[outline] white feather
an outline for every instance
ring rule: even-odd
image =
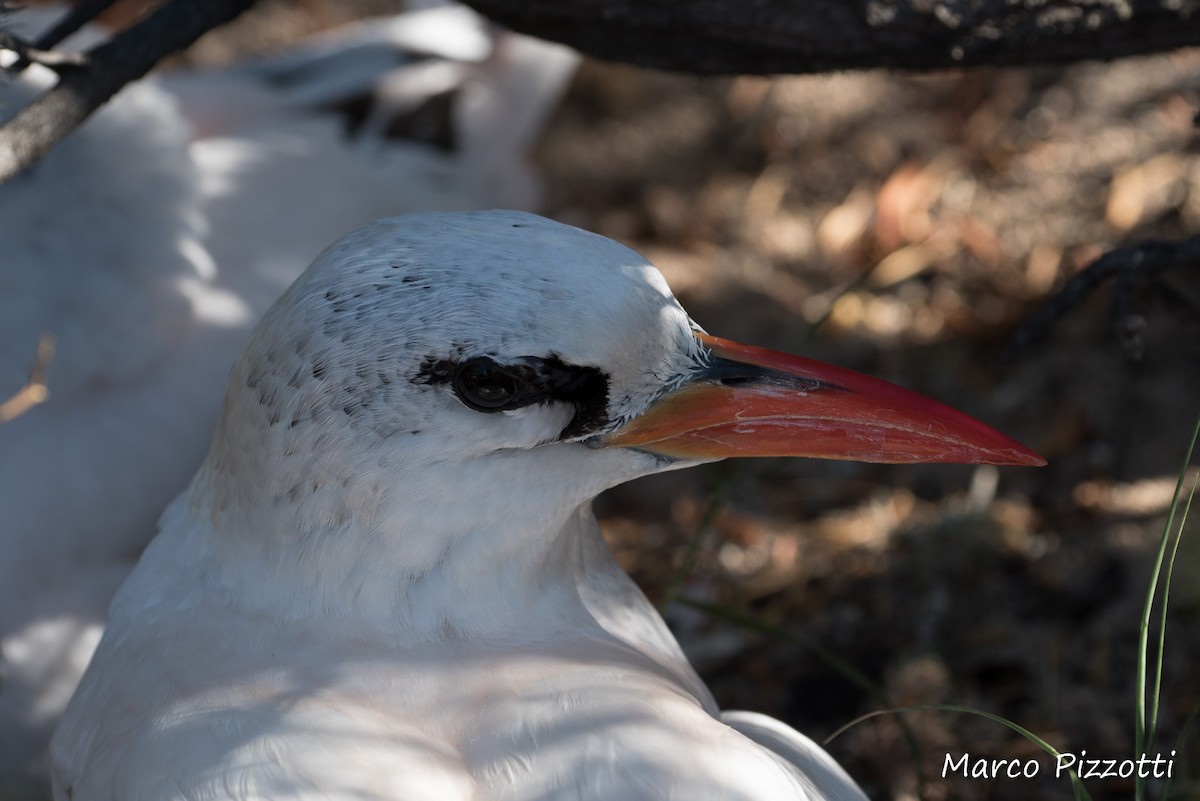
[[[113,602],[109,628],[53,742],[55,798],[88,801],[199,799],[434,799],[438,801],[863,799],[855,784],[817,746],[777,721],[740,714],[726,722],[657,613],[609,555],[589,508],[598,491],[640,475],[683,466],[634,449],[588,447],[587,438],[645,410],[664,390],[693,374],[701,359],[692,323],[659,276],[638,254],[601,237],[516,211],[408,216],[376,222],[331,246],[263,318],[233,371],[213,447],[189,489],[165,514],[159,534]],[[467,407],[447,384],[430,379],[430,364],[486,356],[503,363],[549,358],[605,376],[605,414],[578,436],[560,436],[576,407],[551,401],[512,412],[483,413]]]
[[[306,103],[333,97],[331,86],[368,94],[389,80],[387,71],[407,58],[401,46],[420,40],[451,79],[436,88],[458,91],[457,107],[517,67],[544,70],[548,84],[527,109],[525,92],[513,104],[537,119],[571,73],[574,56],[560,46],[526,49],[519,66],[492,56],[497,42],[518,36],[489,30],[471,11],[456,6],[354,27],[296,54],[221,71],[160,74],[126,88],[36,167],[0,188],[0,400],[25,383],[41,333],[56,334],[58,349],[49,371],[50,399],[0,429],[0,799],[22,801],[44,794],[48,738],[100,635],[107,603],[154,531],[161,510],[183,487],[202,459],[220,408],[221,386],[255,319],[330,240],[376,217],[405,211],[538,204],[537,184],[522,157],[529,138],[486,156],[473,152],[469,135],[453,152],[365,133],[349,139],[340,120]],[[35,66],[18,81],[0,84],[0,117],[10,115],[53,79]],[[27,31],[46,26],[54,14],[39,7],[11,18]],[[103,37],[90,28],[67,46],[84,47]],[[456,109],[464,126],[496,124]],[[291,70],[286,89],[267,78]],[[410,102],[428,87],[412,86]]]

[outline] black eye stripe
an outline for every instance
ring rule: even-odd
[[[591,433],[607,424],[608,379],[598,368],[568,364],[555,355],[545,357],[526,357],[502,363],[487,357],[476,357],[464,360],[449,359],[425,360],[413,382],[425,384],[448,384],[460,402],[474,410],[485,413],[504,411],[541,403],[559,402],[573,405],[576,411],[573,418],[559,435],[559,439],[571,438]]]

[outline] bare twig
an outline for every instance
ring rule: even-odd
[[[86,54],[88,63],[85,67],[64,73],[56,87],[32,103],[0,128],[0,184],[36,162],[70,131],[126,84],[141,77],[165,56],[188,46],[207,31],[232,19],[253,4],[256,0],[171,0],[152,14]]]
[[[55,350],[55,336],[45,332],[39,339],[34,365],[31,369],[29,381],[18,392],[0,404],[0,425],[7,423],[48,399],[49,393],[46,379],[46,375]]]
[[[32,45],[20,41],[0,30],[0,47],[7,47],[17,53],[20,58],[9,68],[9,72],[17,73],[23,70],[31,63],[36,63],[52,68],[79,66],[86,62],[82,54],[53,51],[54,47],[112,5],[116,0],[86,0],[70,7],[54,26],[40,36]],[[5,42],[14,43],[18,46],[11,46]]]
[[[8,50],[18,55],[18,60],[9,68],[9,72],[19,72],[31,63],[37,63],[56,70],[65,67],[78,67],[86,64],[86,59],[82,54],[49,50],[44,50],[23,40],[7,31],[0,30],[0,50]]]

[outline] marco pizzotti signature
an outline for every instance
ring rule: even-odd
[[[1053,760],[1055,778],[1064,777],[1074,770],[1081,779],[1171,778],[1176,751],[1172,750],[1167,758],[1160,754],[1143,754],[1135,758],[1115,759],[1088,757],[1086,749],[1076,753],[1061,752]],[[953,775],[974,779],[1021,778],[1034,778],[1041,772],[1043,765],[1038,759],[998,759],[982,757],[972,758],[968,752],[957,757],[947,752],[941,774],[943,778]]]

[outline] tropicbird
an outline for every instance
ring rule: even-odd
[[[533,801],[537,799],[862,799],[862,792],[825,752],[798,732],[761,714],[721,712],[655,610],[609,555],[589,506],[596,493],[632,478],[730,456],[801,455],[890,462],[949,461],[1037,465],[1041,457],[976,420],[909,391],[844,369],[719,339],[703,332],[677,303],[660,274],[636,252],[603,237],[522,212],[406,215],[373,223],[330,246],[263,317],[233,370],[210,454],[187,489],[164,513],[158,534],[112,604],[108,629],[51,745],[56,800],[340,799]]]
[[[256,320],[330,241],[374,219],[404,212],[540,205],[536,176],[523,157],[577,60],[568,49],[496,29],[464,6],[444,6],[354,25],[275,57],[220,69],[161,71],[124,89],[34,168],[0,187],[0,400],[25,383],[40,333],[54,333],[59,347],[49,370],[50,399],[0,429],[0,799],[39,801],[50,794],[46,754],[51,733],[101,635],[106,607],[148,541],[164,506],[183,489],[203,459],[219,413],[224,379]],[[381,96],[379,127],[430,102],[450,115],[456,145],[448,150],[367,127],[348,137],[343,117],[327,111]],[[57,80],[36,64],[0,86],[0,121]],[[3,16],[3,23],[28,37],[50,25],[63,10],[38,6]],[[63,45],[70,49],[87,48],[105,37],[90,26]],[[0,67],[16,57],[0,51]]]

